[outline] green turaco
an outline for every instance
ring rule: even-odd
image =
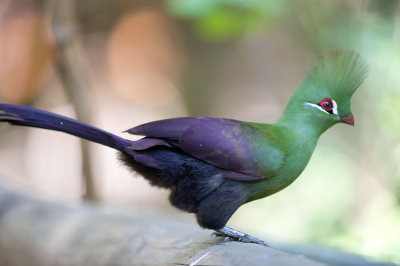
[[[268,196],[283,189],[294,181],[306,166],[315,148],[321,134],[336,123],[354,124],[354,119],[350,109],[351,96],[360,85],[366,76],[366,66],[357,53],[350,51],[340,51],[318,58],[317,62],[292,95],[281,117],[276,123],[268,124],[247,122],[230,119],[202,117],[183,117],[150,122],[127,130],[131,134],[145,136],[135,141],[123,138],[73,119],[29,107],[6,104],[0,104],[0,121],[5,121],[15,125],[31,126],[65,132],[118,150],[120,159],[132,170],[139,173],[153,185],[165,188],[170,190],[170,201],[172,205],[186,212],[194,213],[200,226],[211,229],[240,240],[259,243],[263,242],[225,226],[230,217],[242,204]]]

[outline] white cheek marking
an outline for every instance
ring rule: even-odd
[[[327,114],[330,114],[326,111],[320,106],[319,105],[306,102],[303,104],[310,106],[311,106],[318,109],[323,112]]]
[[[332,99],[333,106],[332,110],[333,114],[337,115],[338,113],[338,107],[336,102],[334,102],[336,101]]]

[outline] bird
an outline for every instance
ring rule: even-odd
[[[0,104],[0,122],[7,122],[13,125],[34,127],[64,132],[117,150],[119,159],[131,170],[140,174],[154,186],[170,190],[169,201],[173,206],[183,211],[195,214],[198,224],[203,228],[215,230],[218,234],[237,240],[268,245],[261,240],[226,226],[227,222],[237,209],[243,204],[269,196],[287,187],[302,173],[310,159],[321,134],[337,123],[354,124],[354,118],[350,108],[351,97],[367,76],[368,66],[356,51],[344,51],[333,51],[317,58],[316,62],[289,99],[280,118],[274,123],[263,123],[249,122],[226,118],[202,117],[180,117],[154,121],[133,127],[123,132],[143,137],[137,140],[124,138],[79,121],[46,111],[25,106],[9,104]]]

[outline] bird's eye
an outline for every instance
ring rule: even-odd
[[[320,101],[319,104],[324,110],[331,113],[333,108],[333,103],[331,99],[324,99]]]

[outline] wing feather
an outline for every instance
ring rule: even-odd
[[[219,118],[197,117],[188,117],[184,118],[178,118],[155,121],[130,129],[126,132],[137,135],[143,135],[149,138],[156,138],[177,141],[177,146],[184,152],[218,167],[230,170],[226,175],[226,178],[244,181],[254,181],[272,176],[276,170],[280,167],[283,159],[283,154],[280,150],[273,146],[268,136],[257,131],[257,129],[249,124],[236,120]],[[257,149],[263,150],[263,154],[257,153]],[[159,145],[158,141],[153,142]]]

